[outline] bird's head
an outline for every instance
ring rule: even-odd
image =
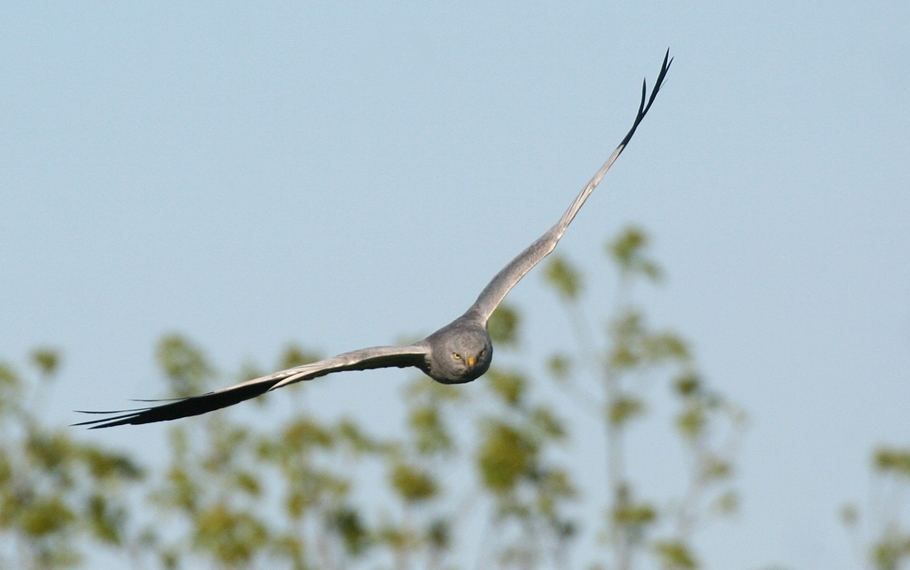
[[[492,360],[492,341],[484,328],[467,328],[457,327],[437,336],[433,340],[433,365],[429,375],[441,383],[454,384],[469,382],[479,377],[487,371]]]

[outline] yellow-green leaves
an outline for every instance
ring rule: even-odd
[[[898,570],[906,567],[910,557],[910,533],[906,529],[905,517],[906,509],[905,495],[910,478],[910,448],[882,445],[873,450],[871,462],[873,484],[867,514],[861,522],[861,509],[855,504],[844,505],[841,510],[841,519],[847,530],[858,544],[868,541],[869,557],[873,567],[877,570]],[[871,527],[876,533],[869,537],[865,532]]]
[[[37,498],[33,500],[25,499],[18,505],[18,524],[25,533],[35,538],[39,538],[61,531],[76,519],[76,515],[64,501],[61,497],[47,496]]]
[[[494,345],[502,347],[518,344],[518,327],[520,323],[520,318],[518,312],[507,303],[502,303],[495,309],[488,322],[487,328]]]
[[[642,501],[638,502],[634,502],[630,500],[616,502],[612,510],[612,521],[618,527],[625,529],[632,529],[635,535],[640,535],[642,528],[656,521],[658,516],[656,510],[651,504]]]
[[[512,426],[498,421],[493,421],[484,429],[483,442],[480,447],[477,459],[483,483],[494,492],[501,493],[507,492],[513,489],[522,475],[526,474],[528,467],[535,457],[537,449],[536,445],[526,436]]]
[[[735,509],[737,494],[728,484],[732,476],[736,440],[744,425],[744,415],[715,393],[706,389],[706,383],[697,374],[688,342],[675,332],[650,326],[643,309],[634,302],[633,291],[641,281],[658,282],[664,274],[648,250],[649,238],[643,230],[630,225],[606,244],[606,252],[619,278],[594,300],[599,307],[606,300],[613,305],[603,337],[593,334],[590,313],[582,304],[582,274],[560,257],[553,260],[547,270],[546,278],[564,304],[578,351],[571,355],[560,349],[546,364],[553,378],[586,411],[595,411],[604,424],[605,447],[600,450],[608,461],[606,481],[602,482],[610,492],[605,529],[613,567],[630,568],[638,552],[649,551],[662,568],[683,570],[698,567],[690,542],[695,522],[710,515],[728,513]],[[679,475],[688,493],[678,499],[669,517],[654,503],[644,499],[633,499],[634,480],[627,470],[627,456],[636,451],[628,447],[628,435],[649,411],[648,391],[661,377],[667,377],[680,405],[674,421],[687,455],[688,472]],[[669,539],[652,540],[661,528],[670,526],[676,529]]]
[[[572,371],[573,362],[571,358],[561,353],[557,353],[550,356],[546,364],[546,368],[553,378],[558,381],[564,381],[568,378]]]
[[[661,280],[663,273],[659,265],[646,255],[646,249],[649,243],[649,236],[642,229],[635,226],[629,226],[622,231],[619,236],[610,241],[606,245],[606,251],[616,263],[621,273],[627,276],[640,275],[654,282]]]
[[[453,444],[452,439],[443,423],[439,407],[431,404],[412,408],[409,414],[409,419],[412,435],[417,451],[421,454],[429,455],[451,451]]]
[[[420,502],[434,497],[438,491],[438,486],[436,482],[428,473],[417,468],[403,463],[400,463],[394,466],[390,475],[390,480],[393,487],[400,496],[407,502]]]
[[[689,350],[684,340],[671,331],[654,331],[648,327],[643,314],[635,308],[627,307],[611,323],[609,333],[614,343],[608,354],[608,365],[620,369],[655,366],[663,364],[683,364],[689,360]]]
[[[205,359],[201,349],[188,340],[177,334],[171,334],[164,337],[160,342],[156,351],[157,360],[171,384],[171,391],[177,397],[187,397],[204,392],[207,384],[213,375],[213,370]]]
[[[687,371],[678,378],[675,383],[674,386],[678,394],[683,397],[692,396],[696,395],[701,385],[699,377],[690,371]]]
[[[50,347],[41,347],[31,351],[31,358],[32,362],[38,369],[43,379],[47,379],[51,378],[57,370],[61,360],[60,351]]]
[[[45,426],[44,421],[31,406],[40,399],[34,395],[49,388],[45,381],[58,371],[61,361],[58,350],[40,347],[29,355],[39,378],[31,380],[18,376],[10,366],[0,365],[0,534],[6,543],[18,544],[18,549],[0,551],[3,563],[18,568],[37,568],[48,570],[76,565],[82,561],[83,553],[101,544],[121,547],[127,539],[128,511],[125,493],[142,480],[143,472],[127,455],[108,451],[97,445],[79,441],[75,430]]]
[[[582,289],[582,278],[580,273],[563,256],[555,255],[552,260],[547,265],[544,274],[546,279],[559,295],[567,300],[573,301],[577,299]]]
[[[645,412],[645,404],[641,399],[630,396],[619,396],[608,403],[607,417],[609,422],[615,426],[621,426],[630,420],[641,415]]]
[[[742,428],[741,416],[699,375],[688,343],[673,331],[653,326],[632,297],[633,285],[662,275],[649,254],[645,232],[630,227],[607,247],[619,275],[616,286],[585,287],[582,272],[557,256],[547,265],[545,277],[569,314],[567,338],[555,339],[554,356],[547,361],[526,352],[508,362],[520,339],[520,312],[501,305],[490,319],[489,330],[499,352],[496,365],[473,385],[445,386],[420,376],[403,391],[403,416],[396,406],[381,406],[382,427],[375,433],[360,419],[378,409],[356,396],[364,379],[340,376],[318,380],[342,388],[346,415],[330,418],[312,390],[284,390],[257,409],[241,406],[165,425],[170,462],[144,470],[131,460],[137,448],[115,453],[74,439],[82,432],[45,429],[27,408],[31,388],[49,383],[22,381],[11,367],[0,364],[0,422],[7,422],[0,454],[0,531],[27,545],[21,566],[51,570],[76,561],[86,543],[129,554],[124,566],[180,568],[342,568],[351,567],[446,568],[464,565],[460,554],[479,533],[463,524],[483,524],[485,565],[497,568],[567,566],[579,525],[576,480],[584,477],[585,488],[603,489],[605,555],[611,568],[655,567],[688,570],[698,567],[691,531],[706,517],[736,510],[734,441],[722,436]],[[665,414],[667,399],[652,401],[649,391],[669,388],[675,410],[656,425],[678,430],[688,471],[680,473],[675,487],[688,490],[667,505],[653,500],[635,477],[632,434],[648,415]],[[156,350],[161,372],[174,394],[184,396],[231,384],[237,373],[220,379],[199,346],[179,334],[163,337]],[[884,447],[875,457],[876,473],[890,479],[910,479],[910,451]],[[37,377],[48,378],[60,368],[59,351],[42,347],[31,354],[29,370]],[[311,351],[292,343],[283,350],[276,368],[299,366],[319,358]],[[899,560],[902,535],[877,546],[881,560]],[[546,385],[530,373],[542,363],[558,383]],[[242,363],[240,376],[247,378],[273,369]],[[136,438],[156,437],[159,428],[129,428]],[[593,312],[582,307],[583,294],[598,291]],[[581,471],[574,462],[581,453],[596,467]],[[583,412],[569,422],[561,417],[566,409]],[[566,444],[580,425],[585,431],[573,445]],[[607,318],[599,316],[604,303],[614,307]]]
[[[667,570],[694,570],[699,568],[699,564],[687,545],[679,541],[660,541],[655,544],[654,549],[662,563],[662,567]]]
[[[89,498],[88,513],[88,523],[95,537],[101,541],[117,546],[123,543],[123,531],[127,517],[127,510],[122,506],[111,502],[104,494],[96,493]]]
[[[18,376],[10,365],[0,362],[0,417],[6,414],[17,410],[21,397],[21,384]]]
[[[678,416],[676,422],[680,433],[688,440],[694,440],[700,436],[703,432],[707,419],[704,406],[699,402],[692,402],[686,406]]]
[[[519,405],[526,388],[526,384],[524,379],[520,374],[505,372],[498,369],[493,369],[487,373],[486,377],[489,383],[489,387],[509,406],[514,407]]]
[[[193,544],[195,548],[210,553],[217,562],[229,568],[248,567],[258,550],[265,546],[268,539],[267,529],[261,521],[249,514],[242,511],[237,511],[224,504],[217,504],[198,514],[193,535]]]
[[[289,344],[284,350],[278,365],[278,369],[286,369],[312,363],[317,361],[321,358],[318,353],[308,350],[296,344]]]
[[[304,453],[313,447],[328,448],[333,445],[334,439],[333,435],[330,430],[310,417],[301,417],[286,426],[282,432],[282,444],[289,449],[297,450]]]
[[[879,447],[874,454],[874,466],[879,472],[895,474],[905,478],[910,479],[910,449],[904,449],[889,447]]]
[[[346,551],[355,556],[361,554],[367,549],[371,542],[370,532],[358,511],[351,508],[339,508],[329,513],[327,526],[331,531],[342,539]]]

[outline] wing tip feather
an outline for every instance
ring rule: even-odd
[[[135,425],[168,421],[202,414],[224,408],[264,394],[280,380],[270,380],[253,383],[246,383],[219,391],[174,400],[157,406],[109,411],[96,411],[80,410],[79,413],[96,414],[107,414],[108,417],[70,424],[74,426],[89,426],[88,429],[96,429],[127,425]]]

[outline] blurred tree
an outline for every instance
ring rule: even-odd
[[[30,359],[38,378],[26,379],[9,364],[0,363],[0,567],[45,570],[80,565],[86,558],[86,550],[103,546],[131,559],[139,547],[139,540],[128,534],[127,525],[131,505],[129,491],[143,481],[143,472],[127,455],[110,451],[77,440],[78,433],[63,427],[45,425],[40,413],[44,395],[52,387],[61,359],[59,351],[47,347],[34,350]]]
[[[907,492],[910,487],[910,449],[883,445],[875,449],[872,455],[871,467],[873,472],[871,496],[864,521],[860,508],[854,504],[848,504],[841,508],[841,518],[852,539],[858,556],[866,567],[878,570],[897,570],[910,567],[910,529],[907,522]]]
[[[699,523],[714,514],[725,514],[735,511],[738,497],[731,484],[739,439],[745,427],[745,415],[718,392],[709,388],[697,371],[687,342],[675,332],[650,329],[642,309],[633,302],[633,290],[638,281],[660,282],[664,271],[648,256],[646,232],[630,226],[606,244],[606,253],[617,269],[616,301],[612,314],[607,320],[605,338],[600,342],[580,301],[584,289],[582,275],[564,257],[556,256],[547,267],[545,277],[564,302],[577,346],[576,354],[554,353],[549,360],[551,375],[582,407],[599,418],[604,432],[608,501],[604,531],[613,570],[630,570],[638,557],[648,553],[665,569],[695,569],[700,566],[692,545],[692,536]],[[686,492],[662,507],[642,496],[627,470],[629,450],[626,443],[632,426],[649,410],[645,394],[658,375],[667,378],[680,407],[674,423],[688,460],[689,471],[681,475]]]
[[[563,300],[575,334],[576,350],[551,354],[546,367],[555,384],[534,381],[526,369],[508,366],[513,360],[526,367],[527,357],[517,358],[522,318],[516,309],[501,305],[489,324],[498,355],[496,366],[474,387],[444,386],[419,375],[404,389],[405,429],[396,437],[379,438],[355,420],[315,416],[302,404],[308,389],[303,384],[281,391],[281,400],[298,399],[294,406],[274,406],[271,397],[257,399],[269,421],[246,422],[243,410],[227,409],[170,425],[167,464],[150,467],[147,478],[128,456],[78,443],[79,432],[42,428],[24,382],[7,366],[0,367],[0,546],[8,564],[20,568],[53,568],[84,563],[83,553],[95,543],[121,550],[135,568],[355,568],[569,568],[582,562],[569,556],[582,532],[596,525],[578,518],[579,484],[606,489],[605,552],[611,570],[629,570],[645,557],[666,570],[698,568],[692,533],[713,513],[734,511],[733,460],[745,417],[699,376],[686,341],[674,333],[652,329],[631,296],[639,281],[658,281],[663,273],[647,253],[647,235],[632,227],[608,244],[609,257],[618,269],[617,301],[604,334],[593,334],[581,301],[584,291],[582,275],[561,257],[548,264],[547,279]],[[679,406],[674,425],[688,457],[688,471],[679,475],[686,493],[665,506],[651,500],[628,471],[628,434],[649,409],[647,390],[658,377],[667,379]],[[180,397],[212,389],[219,375],[198,346],[178,334],[164,336],[155,351],[171,396]],[[592,481],[593,474],[581,472],[565,446],[577,426],[560,416],[572,403],[558,404],[558,393],[571,396],[602,425],[606,481]],[[60,359],[55,350],[38,349],[31,356],[41,380],[31,384],[33,393],[49,386]],[[290,345],[275,366],[284,368],[318,359],[307,350]],[[217,380],[222,385],[260,375],[257,367],[247,364],[236,378]]]

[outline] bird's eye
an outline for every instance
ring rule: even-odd
[[[453,358],[456,360],[461,360],[461,358],[462,358],[460,354],[456,352],[457,353],[453,353]]]
[[[486,352],[486,350],[485,348],[480,351],[479,356],[481,357],[485,356]]]

